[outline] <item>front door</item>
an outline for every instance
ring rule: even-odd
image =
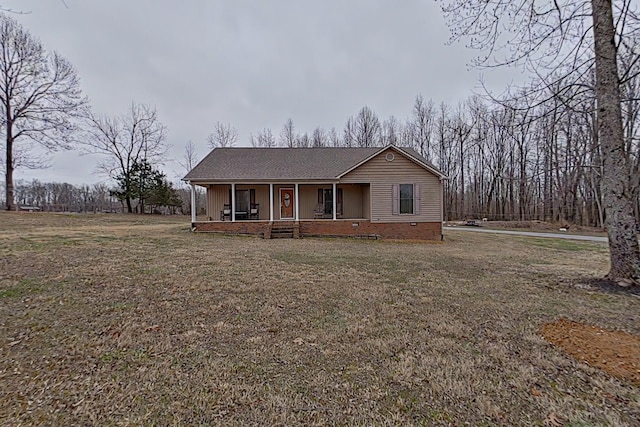
[[[281,208],[280,219],[294,219],[294,189],[290,188],[280,188],[280,204]]]

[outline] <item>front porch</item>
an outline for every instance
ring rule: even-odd
[[[304,183],[292,183],[222,183],[198,184],[206,189],[206,210],[205,221],[192,217],[192,222],[219,222],[225,223],[246,222],[268,222],[291,221],[295,222],[310,221],[370,220],[370,184]],[[191,193],[195,192],[194,186]]]

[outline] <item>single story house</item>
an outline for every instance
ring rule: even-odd
[[[251,234],[262,235],[266,238],[278,236],[333,236],[376,237],[400,239],[440,240],[442,236],[443,204],[443,181],[446,177],[413,149],[394,146],[367,148],[215,148],[182,179],[192,186],[192,227],[194,231]],[[205,187],[206,191],[206,217],[196,217],[195,198],[195,186]]]

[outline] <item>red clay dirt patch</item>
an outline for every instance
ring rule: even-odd
[[[640,384],[640,336],[632,335],[625,332],[607,330],[599,327],[576,322],[565,319],[560,319],[554,322],[543,325],[540,332],[547,341],[561,348],[576,359],[580,361],[599,368],[618,378]]]

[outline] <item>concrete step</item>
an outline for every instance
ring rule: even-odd
[[[278,233],[272,233],[271,235],[271,239],[286,238],[290,238],[291,240],[294,236],[294,233],[292,232],[282,232]]]
[[[297,225],[284,223],[278,224],[272,224],[269,235],[270,239],[279,238],[294,238],[298,237],[298,232],[299,228]]]

